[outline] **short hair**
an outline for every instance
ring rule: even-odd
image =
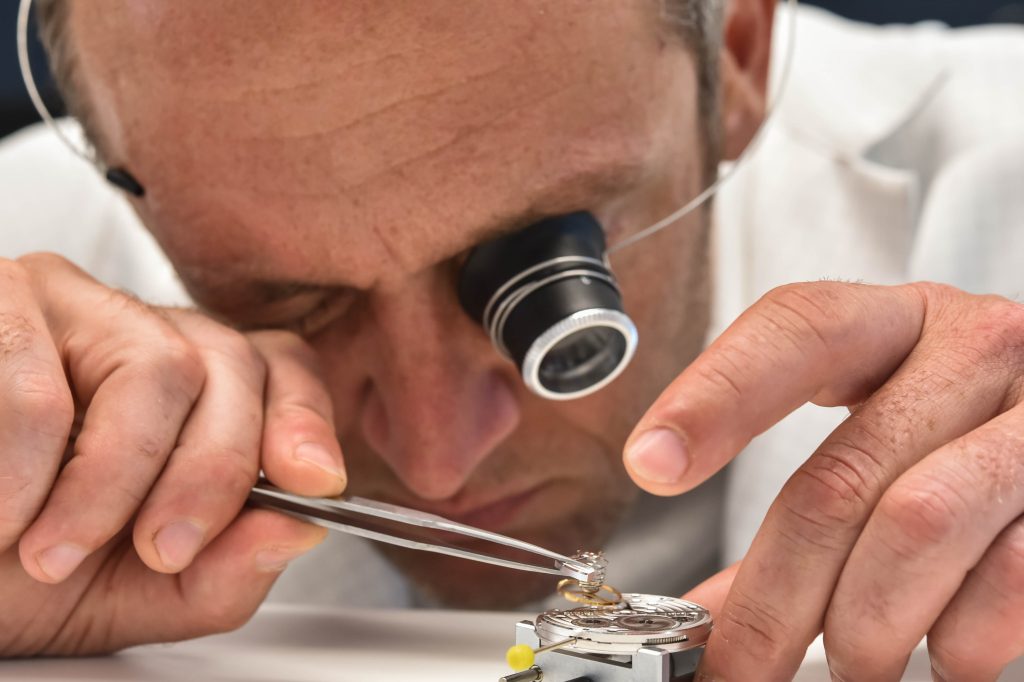
[[[710,184],[716,178],[721,154],[722,137],[719,116],[719,55],[723,40],[724,0],[660,0],[664,25],[672,32],[695,57],[697,66],[698,88],[698,112],[703,144],[704,182]]]
[[[714,179],[720,155],[721,134],[718,119],[718,66],[722,35],[723,0],[657,0],[661,5],[661,17],[671,36],[681,40],[682,44],[694,55],[698,67],[699,119],[702,130],[705,181]],[[70,46],[68,31],[68,0],[35,0],[40,37],[48,55],[51,70],[57,87],[63,98],[67,112],[78,120],[100,156],[103,152],[98,130],[93,123],[83,90],[77,78],[77,61]]]

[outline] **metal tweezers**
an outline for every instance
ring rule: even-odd
[[[289,493],[261,479],[252,490],[249,497],[249,504],[273,509],[329,529],[399,546],[458,557],[466,559],[520,570],[573,578],[585,583],[599,570],[594,566],[526,542],[481,529],[454,522],[439,516],[390,504],[357,497],[307,497]],[[468,550],[459,547],[402,537],[380,529],[381,522],[397,523],[403,526],[452,533],[462,537],[485,541],[552,560],[554,566],[531,564]]]

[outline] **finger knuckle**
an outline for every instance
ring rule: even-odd
[[[138,510],[146,499],[146,487],[130,477],[117,477],[105,483],[103,490],[103,495],[107,504],[110,508],[125,509],[133,511]],[[121,529],[117,523],[102,526],[91,526],[82,532],[82,539],[89,547],[99,547],[110,537]]]
[[[310,405],[298,402],[275,401],[272,405],[268,406],[266,413],[266,420],[275,424],[285,424],[292,428],[318,428],[323,421],[323,417]]]
[[[25,268],[26,272],[30,271],[37,272],[43,272],[55,270],[78,270],[77,266],[73,265],[68,259],[58,254],[51,252],[32,252],[19,257],[16,262]]]
[[[1007,299],[999,299],[989,304],[987,313],[984,317],[985,323],[991,325],[991,341],[1001,355],[1018,367],[1024,362],[1024,305]]]
[[[267,357],[272,360],[275,355],[282,354],[295,359],[307,368],[319,368],[319,359],[315,351],[303,337],[295,333],[285,330],[262,330],[250,334],[250,338],[257,347],[263,350]]]
[[[855,633],[830,611],[825,620],[822,639],[830,671],[837,680],[857,680],[858,676],[851,676],[847,671],[853,667],[853,663],[861,659],[860,653],[871,647],[868,643],[859,641]]]
[[[17,310],[0,311],[0,363],[24,352],[29,348],[38,332],[26,314]],[[0,291],[9,291],[28,288],[29,283],[29,275],[23,266],[16,262],[0,259]]]
[[[15,375],[11,391],[3,397],[8,410],[17,417],[22,428],[26,428],[46,436],[64,438],[68,436],[75,414],[75,407],[70,388],[67,383],[47,372],[23,371]]]
[[[291,331],[279,329],[269,329],[252,332],[251,337],[261,344],[287,351],[305,351],[308,347],[306,341],[299,335]]]
[[[710,385],[719,388],[732,398],[738,400],[743,400],[746,394],[734,378],[729,370],[718,366],[707,363],[703,363],[698,367],[697,371],[701,379],[705,381]],[[730,369],[737,366],[734,364]]]
[[[1010,363],[1017,368],[1024,364],[1024,304],[996,295],[970,295],[949,286],[930,283],[921,283],[916,285],[925,300],[931,323],[942,329],[948,348],[963,357],[973,366]]]
[[[959,638],[951,638],[941,635],[935,635],[930,633],[927,640],[927,647],[932,666],[935,670],[942,671],[944,679],[953,680],[963,679],[979,670],[986,661],[986,657],[983,651]]]
[[[850,463],[850,447],[834,443],[820,450],[797,471],[783,489],[779,497],[781,507],[790,518],[786,526],[803,541],[829,549],[834,549],[844,542],[844,532],[859,527],[869,512],[872,484],[858,466]]]
[[[0,313],[0,362],[7,363],[30,349],[37,335],[37,331],[25,314],[14,312]]]
[[[1024,305],[998,296],[987,296],[983,297],[972,297],[970,307],[961,310],[961,317],[957,325],[962,330],[957,336],[957,340],[967,356],[975,363],[992,365],[1020,367],[1024,362]]]
[[[225,499],[245,497],[258,476],[259,454],[255,448],[250,451],[237,446],[213,444],[204,444],[201,449],[194,446],[186,446],[174,452],[173,457],[186,462],[188,467],[201,472],[205,480],[217,481],[217,489]]]
[[[764,661],[769,669],[782,658],[786,642],[792,642],[796,634],[781,614],[774,611],[770,606],[759,600],[744,598],[734,594],[722,609],[714,626],[722,639],[729,643],[730,647],[747,652],[750,656]]]
[[[214,349],[219,353],[232,362],[237,364],[247,373],[262,376],[265,371],[265,364],[262,356],[250,340],[243,333],[224,327],[218,331]]]
[[[964,292],[950,285],[932,281],[918,281],[903,285],[907,289],[914,292],[921,297],[922,301],[930,311],[945,306],[963,296]]]
[[[74,443],[74,454],[76,459],[107,459],[112,451],[133,456],[139,461],[151,463],[155,466],[160,467],[169,454],[170,448],[168,443],[158,436],[146,434],[136,435],[127,441],[116,424],[93,424],[83,430]]]
[[[939,547],[960,531],[966,510],[965,502],[953,485],[936,477],[922,480],[898,483],[888,490],[879,503],[877,512],[883,525],[881,539],[898,559],[916,559],[931,548]]]
[[[9,283],[15,285],[26,285],[30,283],[30,275],[27,268],[24,263],[18,260],[13,260],[0,258],[0,278]]]
[[[993,591],[1009,600],[1021,600],[1020,595],[1024,595],[1024,518],[1016,522],[999,537],[977,570]]]
[[[218,480],[218,485],[228,495],[245,495],[255,482],[258,472],[258,454],[257,450],[248,451],[233,447],[221,447],[207,458],[206,466],[212,480]]]
[[[186,338],[168,329],[159,348],[152,352],[145,363],[143,371],[147,371],[153,374],[155,379],[162,384],[170,384],[177,387],[183,393],[190,395],[197,395],[206,379],[205,367],[200,352]]]
[[[815,282],[783,285],[768,292],[762,299],[759,307],[767,321],[795,341],[800,341],[810,336],[816,337],[826,344],[834,337],[841,334],[849,316],[844,312],[843,295],[846,285],[834,282]]]

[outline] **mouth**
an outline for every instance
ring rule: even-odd
[[[500,529],[516,525],[516,521],[522,516],[522,512],[538,495],[547,486],[540,483],[523,491],[509,494],[483,502],[467,501],[452,501],[440,504],[431,504],[419,501],[409,504],[398,502],[399,504],[437,515],[454,522],[498,533]]]
[[[458,523],[488,530],[494,530],[513,525],[522,512],[538,494],[543,486],[535,486],[520,493],[509,495],[473,508],[466,512],[452,514],[449,519]]]

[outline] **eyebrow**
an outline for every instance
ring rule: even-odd
[[[478,245],[521,230],[542,220],[577,210],[588,210],[587,202],[581,202],[579,206],[558,212],[542,209],[543,204],[550,204],[552,197],[568,194],[566,188],[571,188],[582,196],[589,197],[591,205],[596,197],[606,197],[631,189],[645,177],[644,164],[627,161],[572,174],[546,190],[524,208],[508,214],[495,216],[473,231],[474,242],[465,249],[471,249]],[[233,275],[229,270],[220,272],[217,278],[227,282],[235,292],[245,291],[246,304],[272,304],[307,293],[318,293],[326,291],[360,292],[361,288],[345,282],[318,282],[291,280],[249,279],[240,273]],[[209,292],[223,291],[229,287],[214,285]],[[200,283],[206,285],[210,280],[200,275]]]
[[[644,165],[638,160],[620,162],[576,173],[547,189],[523,210],[519,210],[514,214],[498,215],[475,232],[477,238],[473,246],[516,232],[543,220],[576,211],[588,211],[594,208],[595,199],[605,199],[633,188],[643,180],[647,171]],[[552,202],[550,198],[568,194],[566,188],[573,188],[576,192],[588,197],[588,201],[582,201],[575,207],[569,206],[560,211],[545,210],[541,205]],[[607,236],[608,226],[602,224]]]

